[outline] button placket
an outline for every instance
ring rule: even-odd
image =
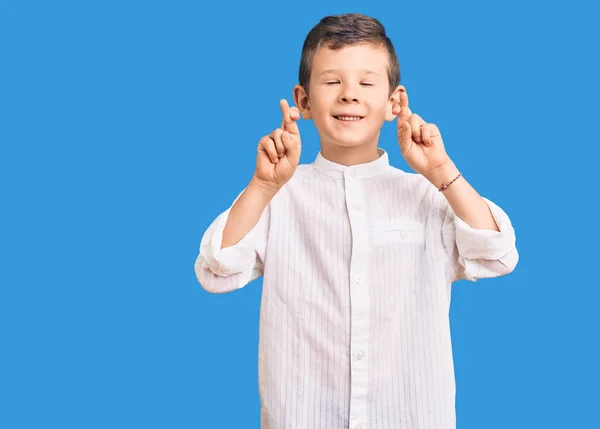
[[[350,427],[366,429],[367,414],[368,364],[365,351],[368,346],[369,304],[369,291],[366,273],[368,273],[368,249],[369,243],[367,214],[365,208],[367,203],[362,181],[353,178],[353,170],[346,171],[345,178],[346,202],[351,227],[352,239],[351,259],[349,268],[351,317],[350,324],[350,350],[353,357],[350,362],[351,374],[350,399]]]

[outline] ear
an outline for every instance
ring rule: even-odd
[[[306,120],[312,119],[312,114],[310,108],[310,104],[305,90],[303,86],[296,84],[293,89],[293,97],[295,105],[297,106],[300,112],[303,119]]]
[[[406,91],[404,86],[399,85],[394,91],[390,97],[387,108],[386,113],[385,120],[389,122],[393,121],[399,113],[400,101],[400,94],[402,91]]]

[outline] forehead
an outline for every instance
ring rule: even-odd
[[[353,72],[367,69],[380,74],[386,73],[389,65],[389,59],[387,51],[383,46],[374,46],[373,44],[365,43],[363,44],[349,45],[336,50],[332,50],[327,46],[322,46],[315,52],[312,63],[311,74],[316,75],[328,70],[344,71]]]

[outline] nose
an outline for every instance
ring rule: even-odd
[[[339,101],[344,104],[349,103],[356,103],[359,101],[357,97],[356,96],[354,89],[349,86],[351,85],[344,85],[340,94]]]

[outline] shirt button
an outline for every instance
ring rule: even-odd
[[[357,354],[357,357],[359,360],[363,358],[364,357],[364,353],[363,351],[359,351]]]
[[[361,277],[360,275],[355,278],[356,283],[361,283],[363,279],[362,276]]]
[[[354,208],[356,209],[354,210],[362,210],[362,206],[359,204],[355,204]]]
[[[356,426],[355,429],[362,429],[362,427],[360,424]]]
[[[355,177],[356,175],[357,174],[353,171],[349,171],[351,172],[349,173],[351,177]]]

